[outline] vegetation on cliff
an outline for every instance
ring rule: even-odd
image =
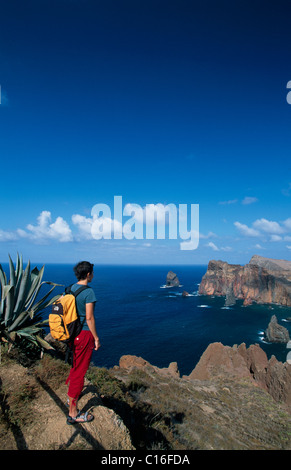
[[[91,366],[87,374],[88,383],[80,405],[94,406],[95,421],[86,425],[78,425],[78,429],[66,425],[66,388],[64,382],[68,372],[68,365],[61,360],[53,358],[47,354],[24,369],[11,353],[3,355],[0,371],[1,384],[0,399],[1,408],[0,421],[0,449],[118,449],[205,450],[290,449],[291,417],[284,403],[278,403],[266,391],[256,387],[245,378],[233,378],[226,374],[206,380],[188,380],[147,364],[143,367],[116,367],[108,369]]]
[[[43,348],[50,348],[50,346],[43,338],[43,327],[47,322],[43,321],[42,317],[43,311],[55,301],[59,296],[50,297],[57,284],[49,281],[43,281],[44,265],[39,271],[36,267],[31,270],[31,265],[29,260],[24,270],[22,256],[17,255],[17,259],[15,268],[10,255],[9,262],[10,279],[6,274],[0,264],[0,289],[1,293],[0,312],[0,349],[2,343],[7,342],[25,350],[27,354],[39,353],[39,350]],[[53,287],[40,298],[41,287],[45,285],[52,285]]]

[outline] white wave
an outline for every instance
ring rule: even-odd
[[[161,288],[171,288],[171,286],[163,285],[161,286],[159,287]]]
[[[265,344],[272,344],[270,342],[262,338],[263,339],[260,339],[261,342]]]
[[[211,306],[207,305],[199,305],[196,307],[207,308],[211,308]]]
[[[174,295],[182,297],[180,296],[183,296],[184,297],[182,292],[177,292],[172,294],[174,294]],[[188,294],[184,296],[187,297],[196,296],[193,294],[187,293]]]

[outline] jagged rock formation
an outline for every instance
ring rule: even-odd
[[[291,365],[286,362],[285,363],[279,362],[273,355],[269,361],[266,354],[258,344],[251,345],[247,349],[245,344],[231,346],[225,346],[221,343],[211,343],[202,355],[198,363],[189,376],[183,376],[182,379],[193,380],[200,380],[204,381],[219,377],[244,378],[249,379],[251,383],[264,389],[277,401],[282,401],[291,407]],[[168,368],[158,368],[142,358],[130,355],[120,357],[119,368],[129,370],[138,369],[156,372],[161,375],[172,377],[178,379],[180,378],[177,363],[171,363]]]
[[[177,363],[173,362],[169,364],[168,368],[159,368],[150,364],[149,362],[140,357],[132,355],[125,355],[120,358],[119,363],[119,368],[124,369],[130,370],[135,369],[143,369],[147,368],[158,372],[159,373],[164,375],[168,375],[173,377],[180,378],[180,374],[178,368]]]
[[[249,263],[244,266],[233,264],[228,264],[227,262],[212,260],[209,262],[207,272],[203,277],[199,287],[199,294],[206,295],[226,296],[231,291],[236,299],[244,299],[244,306],[254,301],[258,303],[273,303],[287,306],[291,306],[291,262],[283,260],[273,260],[254,255]]]
[[[290,339],[288,330],[284,327],[278,324],[277,318],[274,314],[271,318],[270,322],[265,332],[266,338],[267,340],[271,342],[282,343],[287,343]]]
[[[247,349],[245,343],[231,347],[222,345],[221,343],[211,343],[201,357],[195,368],[188,377],[191,380],[199,379],[200,380],[208,380],[212,378],[231,376],[237,378],[244,378],[249,379],[256,385],[264,389],[277,401],[282,401],[291,407],[291,365],[286,362],[285,363],[279,362],[273,355],[269,361],[266,354],[258,345],[252,345]]]
[[[156,442],[162,442],[163,449],[229,450],[282,449],[291,449],[290,435],[291,423],[291,365],[279,363],[273,356],[269,361],[261,348],[257,345],[252,345],[247,349],[244,344],[232,348],[218,343],[210,345],[201,358],[200,362],[189,376],[179,377],[168,372],[170,368],[159,369],[142,358],[133,356],[122,356],[119,366],[115,366],[111,371],[115,378],[130,386],[130,399],[135,398],[134,408],[139,414],[139,422],[150,423],[151,432],[156,432]]]
[[[169,271],[167,275],[166,282],[166,286],[169,287],[179,286],[180,284],[179,280],[177,276],[173,271]]]

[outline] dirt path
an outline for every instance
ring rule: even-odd
[[[94,416],[94,420],[89,423],[70,425],[66,423],[68,408],[66,404],[67,396],[67,387],[63,385],[55,391],[51,389],[34,376],[28,375],[26,369],[19,365],[13,365],[13,369],[1,367],[0,372],[1,386],[7,396],[25,383],[38,388],[37,396],[29,404],[30,416],[25,425],[20,427],[17,423],[12,423],[8,429],[3,423],[3,418],[0,424],[0,450],[7,450],[21,449],[36,450],[81,449],[108,450],[133,450],[129,433],[121,419],[114,411],[103,406],[101,400],[93,387],[87,381],[79,403],[79,409],[83,411],[89,410]]]

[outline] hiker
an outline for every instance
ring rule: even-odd
[[[100,346],[100,342],[96,331],[94,313],[96,298],[95,294],[92,288],[88,286],[88,288],[82,291],[76,298],[76,305],[80,319],[83,324],[82,330],[74,340],[73,347],[73,364],[66,382],[69,386],[68,391],[69,414],[67,418],[67,424],[74,424],[92,421],[94,416],[87,412],[83,414],[78,410],[77,405],[78,400],[84,385],[84,378],[89,366],[93,350],[98,350]],[[83,260],[74,267],[74,272],[77,278],[77,282],[71,286],[71,291],[75,292],[82,286],[86,286],[93,280],[93,264]]]

